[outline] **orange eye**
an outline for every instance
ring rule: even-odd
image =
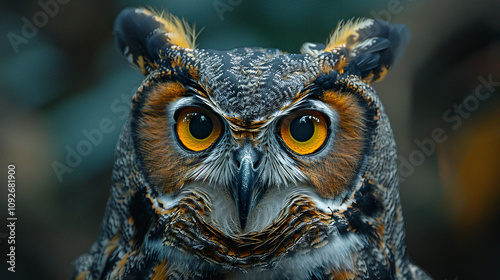
[[[177,119],[176,131],[179,139],[186,148],[193,151],[201,151],[206,149],[217,140],[221,133],[221,125],[219,119],[211,112],[205,109],[198,107],[188,107],[181,111]]]
[[[295,152],[302,155],[310,154],[318,150],[322,146],[326,139],[328,134],[328,126],[324,116],[320,113],[316,111],[299,111],[285,118],[281,125],[280,131],[281,137],[286,145]]]

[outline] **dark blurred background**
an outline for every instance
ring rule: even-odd
[[[405,23],[412,33],[412,39],[404,56],[384,81],[375,84],[391,120],[400,155],[401,190],[410,256],[436,279],[497,279],[500,260],[500,127],[500,1],[419,1],[415,0],[341,1],[194,0],[184,1],[142,1],[25,0],[21,1],[1,1],[0,18],[1,35],[0,44],[0,181],[0,213],[1,279],[68,279],[72,272],[71,260],[88,250],[97,236],[109,190],[114,147],[126,117],[131,97],[143,78],[141,73],[129,66],[113,46],[112,26],[115,16],[126,6],[150,6],[161,10],[166,9],[203,29],[197,40],[199,47],[225,49],[241,46],[276,47],[288,52],[298,52],[303,42],[324,42],[340,20],[355,17],[375,17],[394,23]],[[16,163],[17,180],[16,274],[8,272],[6,264],[6,188],[7,163]],[[103,120],[111,123],[112,131],[103,133],[102,140],[84,148],[85,133],[98,129]],[[79,160],[70,157],[72,166],[67,165],[68,155],[79,147],[87,153]],[[49,13],[40,5],[47,2],[58,3]]]

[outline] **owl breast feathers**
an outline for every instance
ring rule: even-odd
[[[74,262],[76,279],[318,279],[431,279],[411,262],[406,252],[404,225],[398,191],[396,148],[389,122],[378,97],[369,83],[382,79],[402,51],[409,38],[407,27],[370,19],[355,20],[341,23],[326,45],[305,43],[300,54],[286,54],[276,49],[244,48],[223,51],[195,48],[193,31],[178,18],[132,7],[121,12],[114,25],[117,46],[124,56],[147,76],[133,97],[131,113],[118,142],[111,192],[98,239],[89,251]]]

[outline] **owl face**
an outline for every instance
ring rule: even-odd
[[[209,198],[210,214],[206,217],[214,227],[220,228],[225,234],[237,234],[262,231],[266,226],[272,226],[274,220],[289,202],[290,194],[304,191],[338,204],[352,188],[351,184],[360,169],[364,150],[369,141],[366,125],[366,102],[360,97],[348,92],[341,93],[328,83],[332,77],[310,70],[318,67],[310,55],[284,55],[274,50],[250,49],[238,49],[222,53],[204,50],[193,51],[194,60],[204,61],[204,57],[212,58],[209,65],[202,63],[191,68],[158,71],[156,75],[147,80],[134,103],[134,122],[132,126],[137,156],[146,173],[146,180],[157,193],[175,196],[193,188],[204,191]],[[283,193],[278,200],[276,193]]]
[[[131,115],[118,144],[113,188],[101,236],[91,256],[105,255],[94,261],[95,271],[111,270],[110,275],[132,275],[139,271],[153,279],[213,279],[310,279],[394,279],[396,271],[401,275],[410,273],[405,250],[403,225],[397,191],[397,182],[395,145],[387,118],[376,94],[368,83],[383,78],[407,41],[406,27],[373,20],[352,21],[340,26],[327,45],[305,43],[300,54],[286,54],[274,49],[244,48],[223,51],[195,48],[188,28],[175,18],[161,16],[143,9],[127,9],[120,14],[114,26],[118,49],[147,76],[133,98]],[[82,268],[89,262],[81,258]]]
[[[209,69],[197,68],[197,80],[189,77],[189,70],[175,69],[181,73],[168,72],[166,76],[155,76],[147,79],[134,102],[132,132],[136,156],[144,172],[144,182],[154,209],[165,220],[154,225],[163,231],[161,241],[150,246],[156,248],[174,248],[193,253],[210,262],[240,269],[270,266],[268,259],[276,259],[294,252],[301,252],[306,245],[315,245],[318,250],[313,259],[326,255],[320,247],[340,247],[326,256],[340,256],[361,243],[360,239],[348,235],[341,237],[339,233],[331,234],[332,212],[340,210],[352,195],[360,178],[356,178],[362,167],[365,147],[369,146],[370,132],[367,125],[368,115],[367,102],[355,92],[341,91],[328,83],[332,78],[327,74],[304,72],[315,66],[313,60],[306,55],[289,57],[272,51],[245,49],[219,54],[220,61],[239,61],[237,72],[226,71],[225,66],[210,64]],[[248,87],[255,77],[238,78],[241,73],[258,71],[249,63],[261,56],[262,86]],[[303,69],[291,68],[276,74],[276,69],[292,59]],[[214,66],[226,72],[219,75],[212,70]],[[287,79],[307,82],[282,84]],[[194,57],[206,55],[204,50],[197,50]],[[217,85],[231,79],[225,88]],[[338,240],[347,240],[341,245],[334,245]],[[193,243],[198,244],[199,250],[193,250]],[[228,249],[234,252],[232,256],[226,254]]]

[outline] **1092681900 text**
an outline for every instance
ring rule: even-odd
[[[7,178],[7,182],[8,192],[7,197],[8,215],[7,220],[8,238],[7,243],[9,244],[8,249],[7,257],[8,269],[11,272],[15,272],[16,258],[16,253],[15,255],[16,247],[16,224],[17,218],[15,214],[16,202],[16,166],[12,164],[8,165]]]

